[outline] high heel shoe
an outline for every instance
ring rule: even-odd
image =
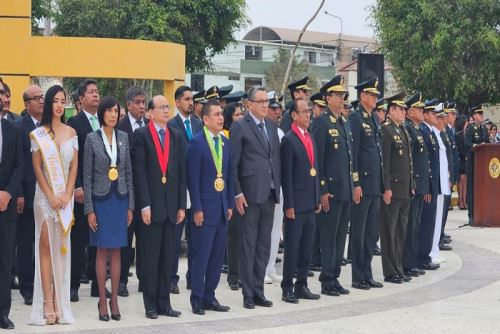
[[[116,321],[120,321],[121,319],[121,315],[120,313],[114,314],[112,310],[111,303],[111,301],[109,301],[109,305],[111,312],[111,319],[115,320]]]
[[[54,312],[46,312],[45,309],[45,305],[49,303],[53,303],[53,300],[45,300],[43,301],[44,305],[44,311],[47,325],[54,325],[56,322],[56,313]]]
[[[109,321],[109,316],[107,312],[105,315],[102,315],[101,316],[99,307],[99,303],[98,301],[98,306],[99,320],[102,321]]]

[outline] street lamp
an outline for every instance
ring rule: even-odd
[[[332,14],[325,10],[324,13],[326,15],[330,16],[339,20],[340,22],[340,31],[338,45],[339,52],[338,55],[340,59],[340,54],[341,42],[343,31],[343,22],[341,17],[336,15]]]

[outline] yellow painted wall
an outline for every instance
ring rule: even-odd
[[[0,16],[20,16],[31,17],[31,0],[28,1],[24,0],[0,0]]]

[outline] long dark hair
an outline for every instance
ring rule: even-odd
[[[59,92],[63,92],[66,99],[66,94],[63,88],[59,85],[54,85],[48,89],[45,95],[43,111],[41,123],[41,126],[45,126],[49,128],[49,133],[55,134],[52,127],[53,111],[53,104],[55,95]],[[65,124],[65,117],[64,112],[61,118],[61,122]]]
[[[241,104],[237,102],[233,102],[226,105],[223,111],[224,121],[223,129],[228,130],[230,130],[233,120],[232,118],[234,113],[235,112],[237,107],[241,108]]]

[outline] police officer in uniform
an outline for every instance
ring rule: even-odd
[[[428,150],[419,127],[424,118],[423,113],[423,109],[425,105],[422,101],[422,96],[421,92],[417,92],[407,99],[405,103],[407,107],[405,126],[410,138],[412,150],[413,172],[415,183],[415,193],[410,202],[410,206],[407,231],[403,261],[403,267],[405,275],[416,277],[425,274],[425,271],[417,268],[418,235],[420,227],[422,209],[424,202],[430,202],[431,197],[430,192],[430,168]]]
[[[349,116],[353,139],[353,178],[354,182],[350,237],[352,264],[352,286],[358,289],[367,290],[371,288],[382,288],[383,284],[373,279],[371,264],[373,253],[378,237],[380,202],[383,187],[382,172],[382,159],[380,143],[379,122],[374,112],[377,100],[377,96],[381,93],[377,90],[378,80],[376,77],[355,86],[358,91],[360,103],[355,111]]]
[[[289,89],[292,100],[299,98],[301,98],[307,101],[309,97],[309,93],[311,89],[307,84],[308,80],[308,76],[303,78],[288,85],[287,88]],[[292,120],[289,109],[289,106],[287,106],[286,111],[283,115],[282,122],[281,120],[280,127],[286,134],[291,128]]]
[[[348,223],[350,219],[353,181],[352,166],[352,137],[349,122],[341,113],[343,106],[346,91],[343,85],[344,79],[343,75],[338,75],[322,87],[321,91],[325,96],[327,105],[326,110],[312,125],[312,133],[317,145],[321,200],[323,212],[319,213],[317,219],[320,237],[321,259],[321,273],[319,279],[321,283],[321,293],[330,296],[337,296],[350,292],[341,286],[338,280],[347,234]]]
[[[310,97],[310,100],[312,104],[312,122],[317,119],[325,112],[326,104],[323,94],[319,92]]]
[[[410,198],[414,193],[415,186],[413,178],[410,136],[404,126],[406,104],[403,100],[405,93],[399,93],[387,99],[388,107],[387,120],[381,127],[384,186],[383,202],[381,204],[380,232],[383,272],[386,282],[401,284],[404,281],[409,281],[412,277],[404,275],[402,260],[405,242],[410,202]]]
[[[203,90],[196,93],[193,93],[194,111],[195,112],[193,112],[196,117],[201,120],[201,111],[203,106],[207,101],[205,98],[205,90]]]
[[[473,224],[474,179],[474,155],[473,148],[477,145],[490,142],[487,129],[484,125],[481,125],[484,119],[482,105],[478,105],[471,108],[471,112],[474,122],[467,127],[465,134],[465,145],[467,152],[466,166],[467,180],[467,200],[469,224]]]

